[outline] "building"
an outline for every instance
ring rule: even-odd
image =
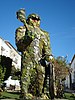
[[[69,88],[70,89],[75,89],[75,53],[71,61],[70,66],[70,73],[66,78],[65,83],[65,87]]]
[[[21,56],[15,48],[7,41],[6,41],[0,37],[0,55],[8,57],[11,59],[12,59],[12,66],[13,66],[17,69],[21,69]]]
[[[10,57],[10,49],[3,39],[1,37],[0,40],[0,55],[8,57]]]
[[[12,60],[12,66],[15,66],[16,70],[17,68],[20,69],[21,69],[21,56],[15,48],[7,41],[4,42],[9,46],[10,50],[10,57]]]
[[[71,89],[70,88],[70,75],[67,75],[66,77],[65,84],[65,88]]]
[[[75,53],[71,61],[71,70],[72,68],[71,75],[71,89],[75,89]]]
[[[11,42],[6,41],[0,37],[0,53],[1,57],[3,57],[10,58],[12,62],[11,61],[11,65],[15,67],[17,69],[21,70],[21,56],[18,52],[10,43]],[[9,76],[8,80],[5,80],[4,83],[6,83],[6,88],[11,88],[11,86],[16,88],[13,89],[15,90],[20,90],[20,80],[14,80],[10,79],[13,77],[11,76]],[[8,63],[9,63],[9,62],[8,61]]]

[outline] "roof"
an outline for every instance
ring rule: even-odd
[[[0,38],[1,39],[11,48],[13,48],[20,56],[20,54],[11,44],[11,43],[5,40],[1,37]]]
[[[70,64],[72,64],[72,63],[75,58],[75,53],[72,59]]]
[[[13,48],[20,56],[20,53],[12,46],[10,42],[6,41],[4,42],[11,48]]]

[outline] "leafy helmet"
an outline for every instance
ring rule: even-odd
[[[27,19],[27,23],[33,26],[38,26],[39,28],[40,24],[40,19],[39,15],[33,13],[29,15]]]

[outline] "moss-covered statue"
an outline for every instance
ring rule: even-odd
[[[44,89],[43,84],[44,84],[45,72],[45,67],[43,66],[44,64],[49,62],[50,60],[49,55],[51,55],[50,39],[49,34],[49,33],[45,31],[40,28],[40,18],[37,14],[33,14],[35,13],[29,15],[27,19],[26,20],[25,14],[25,10],[23,9],[19,9],[21,10],[18,10],[16,14],[17,14],[17,19],[18,19],[25,25],[23,26],[22,26],[16,29],[16,37],[15,35],[16,44],[18,51],[22,53],[22,66],[21,70],[22,68],[21,75],[21,90],[23,95],[22,95],[25,100],[27,97],[27,95],[38,96],[38,97],[42,95],[42,90]],[[45,62],[42,61],[44,60]]]

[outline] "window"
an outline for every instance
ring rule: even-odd
[[[5,51],[5,50],[1,45],[1,51]]]
[[[1,55],[4,53],[5,49],[1,46]]]

